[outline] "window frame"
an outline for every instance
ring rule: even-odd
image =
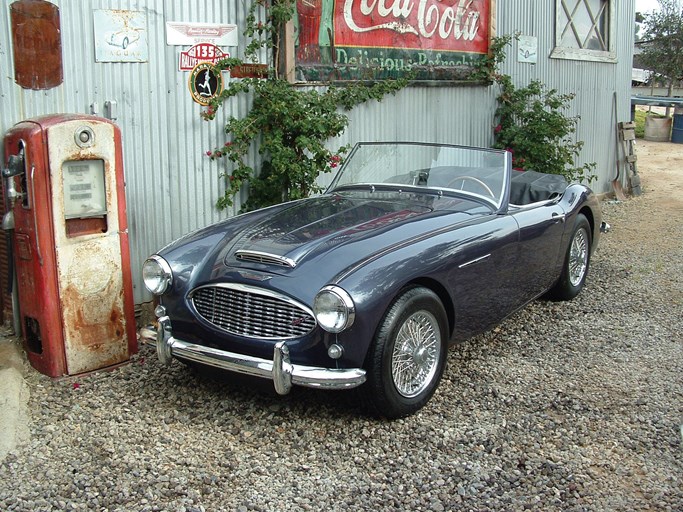
[[[608,12],[607,51],[576,48],[572,47],[562,46],[562,33],[568,24],[560,26],[563,17],[567,18],[563,11],[562,2],[568,0],[555,0],[555,36],[554,47],[550,54],[550,58],[613,63],[617,63],[616,46],[616,0],[606,0]]]

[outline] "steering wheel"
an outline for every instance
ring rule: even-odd
[[[495,195],[488,185],[479,179],[468,175],[459,176],[450,181],[445,187],[450,188],[454,183],[460,180],[464,181],[463,182],[463,186],[460,187],[460,190],[463,190],[464,183],[466,181],[471,181],[475,183],[484,189],[489,196],[493,199],[495,199]]]

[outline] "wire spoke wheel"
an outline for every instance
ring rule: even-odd
[[[550,298],[557,300],[570,300],[578,295],[583,288],[589,271],[592,241],[592,233],[590,225],[585,215],[579,213],[576,218],[563,265],[561,274],[558,280],[550,290],[548,294]]]
[[[407,398],[415,397],[424,391],[431,383],[437,370],[439,362],[442,343],[437,320],[432,314],[426,311],[418,311],[412,315],[403,323],[398,332],[391,359],[391,376],[399,394]]]
[[[569,279],[572,286],[578,286],[585,276],[588,264],[588,235],[585,229],[581,228],[576,232],[571,244],[569,259]]]
[[[434,393],[444,372],[449,338],[448,319],[443,304],[434,291],[420,286],[413,286],[403,290],[392,303],[380,322],[372,344],[369,348],[366,358],[367,381],[359,390],[363,402],[373,412],[390,419],[405,417],[416,412],[426,404]]]

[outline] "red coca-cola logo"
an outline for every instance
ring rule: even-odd
[[[491,0],[338,0],[335,4],[335,45],[340,46],[353,46],[416,49],[483,53],[487,52],[490,26]]]

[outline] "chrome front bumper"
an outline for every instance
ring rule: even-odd
[[[272,380],[277,393],[283,395],[289,392],[293,384],[308,387],[330,389],[347,389],[359,386],[366,381],[366,372],[362,369],[335,369],[297,365],[290,362],[289,349],[283,340],[275,344],[273,361],[225,351],[190,343],[174,338],[171,333],[171,323],[167,315],[158,319],[157,340],[157,352],[160,359],[164,364],[170,364],[173,358],[177,358],[202,364],[233,372]]]

